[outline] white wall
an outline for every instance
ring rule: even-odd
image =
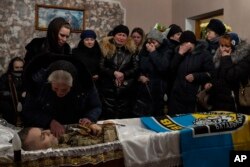
[[[250,15],[250,0],[115,0],[120,2],[126,11],[126,15],[125,20],[127,26],[131,29],[136,26],[140,26],[147,32],[157,21],[168,26],[172,23],[175,23],[179,25],[183,28],[187,27],[186,26],[186,18],[188,18],[200,15],[221,9],[225,10],[224,11],[224,21],[226,24],[231,26],[233,31],[238,33],[242,38],[250,40],[250,25],[249,21]]]
[[[135,27],[142,27],[146,33],[158,22],[164,25],[169,26],[172,22],[172,0],[118,0],[126,10],[126,21],[125,19],[126,24],[131,30]]]

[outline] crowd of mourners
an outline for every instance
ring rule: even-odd
[[[139,27],[134,28],[131,32],[126,25],[117,25],[103,38],[99,40],[94,30],[86,29],[80,35],[79,43],[75,48],[71,48],[67,41],[71,32],[71,25],[63,18],[58,17],[52,20],[49,24],[46,37],[34,38],[26,47],[26,54],[24,58],[16,57],[11,60],[7,72],[0,77],[0,109],[2,117],[13,125],[27,127],[37,127],[50,130],[53,135],[60,136],[65,133],[64,125],[68,124],[79,123],[83,125],[89,125],[100,120],[130,118],[146,116],[160,116],[212,111],[217,110],[249,114],[249,106],[241,106],[238,98],[240,85],[246,85],[250,77],[250,45],[234,32],[226,32],[226,28],[223,22],[217,19],[211,19],[206,28],[206,39],[197,39],[193,31],[183,30],[180,26],[173,24],[165,28],[154,27],[146,34],[143,29]],[[202,90],[206,90],[210,97],[207,101],[211,107],[207,109],[197,103],[197,94]]]

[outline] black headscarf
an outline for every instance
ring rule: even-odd
[[[49,23],[47,33],[47,42],[49,46],[48,46],[49,48],[48,49],[52,52],[58,53],[62,53],[65,51],[62,51],[63,47],[59,46],[58,43],[58,34],[61,28],[66,25],[69,25],[70,28],[70,25],[65,19],[61,17],[58,17],[54,19]]]

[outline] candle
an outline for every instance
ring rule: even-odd
[[[19,135],[16,133],[15,133],[13,138],[12,141],[12,145],[14,153],[14,162],[21,162],[21,141]]]

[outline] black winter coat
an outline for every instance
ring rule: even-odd
[[[78,47],[73,49],[72,52],[73,56],[75,56],[83,62],[93,77],[93,75],[99,75],[100,67],[100,60],[102,55],[101,50],[96,40],[93,48],[89,48],[85,46],[84,45],[82,40],[81,40],[78,45]]]
[[[131,117],[132,110],[133,104],[135,100],[135,85],[138,74],[138,65],[136,59],[134,55],[135,49],[136,48],[132,49],[132,39],[128,39],[127,45],[122,47],[118,47],[114,44],[112,36],[104,39],[101,43],[102,52],[104,53],[100,63],[100,86],[101,84],[100,91],[101,95],[103,104],[103,110],[102,117],[103,119],[120,118],[126,118]],[[114,72],[119,71],[124,74],[124,81],[121,87],[117,87],[115,84],[115,79]]]
[[[170,65],[169,57],[167,56],[172,56],[168,54],[167,46],[163,43],[155,51],[151,53],[147,51],[145,45],[143,48],[139,56],[139,71],[140,75],[144,76],[148,78],[149,78],[149,82],[146,84],[139,82],[137,93],[137,103],[142,101],[146,104],[150,104],[153,105],[149,108],[139,109],[145,111],[138,111],[139,108],[138,105],[134,112],[136,115],[141,116],[149,115],[152,116],[160,116],[164,115],[164,111],[163,113],[164,107],[164,94],[166,93],[167,83],[167,75],[166,75],[169,69],[169,63]]]
[[[18,98],[18,101],[22,103],[24,99],[23,100],[22,94],[24,91],[24,87],[23,87],[21,75],[19,76],[17,76],[11,72],[3,74],[0,78],[0,113],[1,113],[3,118],[9,123],[15,125],[16,125],[17,118],[17,114],[13,104],[13,100],[12,98],[13,94],[11,92],[9,82],[9,76],[11,77],[16,89]],[[20,72],[19,74],[21,74]]]
[[[193,51],[180,56],[178,52],[178,47],[176,53],[171,63],[171,70],[176,72],[176,77],[171,93],[169,104],[169,109],[168,114],[173,115],[171,114],[191,113],[195,112],[196,104],[196,95],[200,86],[204,84],[211,79],[209,74],[213,69],[213,65],[212,58],[207,50],[205,45],[201,42],[197,42],[197,43]],[[193,74],[194,78],[194,82],[188,82],[184,77],[189,74]]]
[[[175,54],[175,52],[176,48],[179,44],[180,43],[174,40],[168,39],[166,39],[164,40],[167,46],[167,54],[169,59],[169,63],[171,63],[172,60]],[[170,98],[171,92],[174,82],[176,75],[176,71],[174,71],[168,70],[166,74],[164,75],[166,75],[167,83],[167,91],[166,91],[168,98]]]

